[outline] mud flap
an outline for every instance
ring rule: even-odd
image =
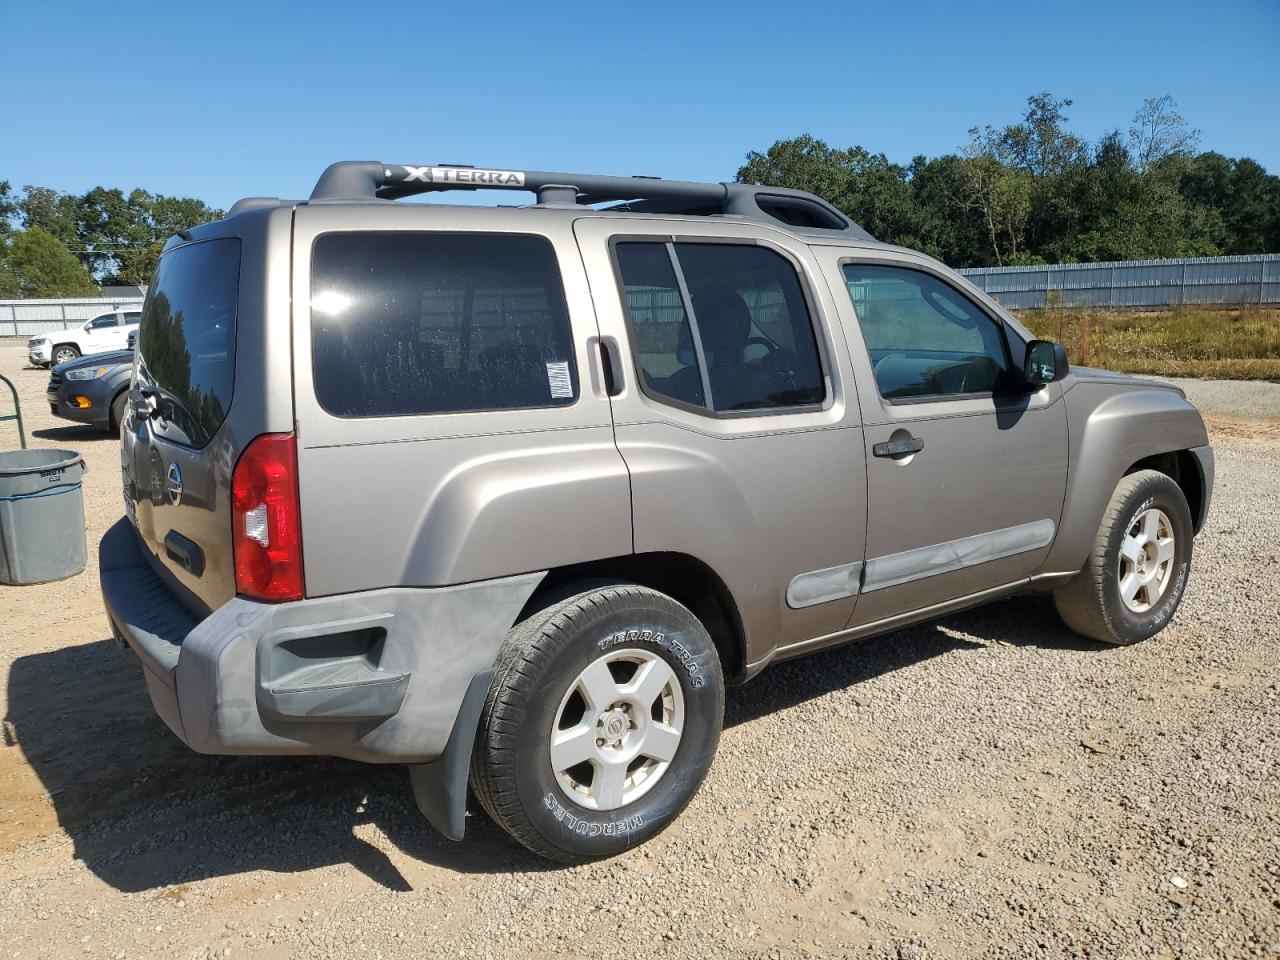
[[[465,694],[443,754],[433,761],[408,766],[417,806],[433,827],[451,840],[462,840],[464,836],[469,765],[480,716],[493,675],[493,669],[475,674]]]

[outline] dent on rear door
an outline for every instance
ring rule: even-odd
[[[602,334],[620,344],[621,382],[613,403],[618,443],[630,471],[636,552],[679,552],[701,560],[724,581],[735,601],[747,635],[746,662],[764,660],[774,648],[833,632],[844,626],[854,606],[865,535],[865,471],[860,423],[842,336],[828,321],[834,315],[829,293],[815,269],[806,246],[766,228],[703,222],[616,220],[581,218],[575,227],[589,275]],[[825,402],[791,411],[719,418],[681,408],[647,395],[642,390],[610,239],[653,244],[675,235],[696,237],[697,241],[755,246],[763,231],[770,249],[797,271],[825,373]],[[788,588],[799,579],[799,586],[788,601]]]

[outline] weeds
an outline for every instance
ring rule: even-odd
[[[1235,308],[1182,307],[1164,311],[1121,311],[1082,309],[1035,310],[1018,312],[1019,319],[1038,335],[1065,344],[1071,363],[1143,374],[1228,379],[1280,380],[1280,310],[1246,306]]]

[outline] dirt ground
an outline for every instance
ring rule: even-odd
[[[1105,648],[1067,633],[1044,598],[1020,598],[772,668],[751,684],[729,692],[722,748],[702,791],[675,826],[645,847],[605,863],[563,870],[534,860],[478,814],[461,845],[442,840],[417,815],[404,769],[321,759],[208,758],[189,753],[151,712],[138,665],[111,643],[97,590],[96,540],[122,512],[116,440],[51,418],[43,396],[48,373],[27,368],[21,344],[0,341],[0,370],[20,385],[32,444],[78,449],[90,467],[85,486],[90,561],[83,574],[58,584],[0,588],[0,666],[4,721],[0,765],[0,957],[710,957],[1280,957],[1280,415],[1280,384],[1186,385],[1210,416],[1220,471],[1212,514],[1199,540],[1186,602],[1166,633],[1134,648]]]

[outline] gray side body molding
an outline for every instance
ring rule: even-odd
[[[1055,533],[1055,524],[1049,518],[872,559],[866,563],[863,591],[869,592],[1042,548],[1051,543]]]
[[[801,608],[857,595],[861,579],[861,592],[870,592],[1039,549],[1051,543],[1057,529],[1051,519],[1041,520],[875,558],[863,563],[851,563],[801,574],[792,579],[787,591],[787,604],[793,608]]]
[[[787,590],[786,599],[789,606],[796,609],[854,596],[859,592],[859,583],[863,565],[860,561],[801,574],[792,579]]]

